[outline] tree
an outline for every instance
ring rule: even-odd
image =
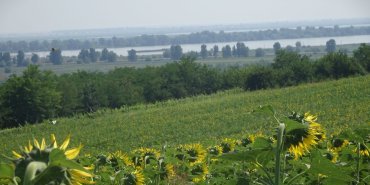
[[[58,65],[62,64],[63,60],[61,52],[61,50],[59,49],[52,48],[51,52],[50,53],[49,58],[52,64],[53,63],[54,65]]]
[[[201,52],[200,53],[203,59],[207,58],[208,53],[207,48],[208,47],[204,44],[202,44],[201,47]]]
[[[280,50],[281,50],[281,46],[279,42],[275,42],[273,45],[273,47],[275,54]]]
[[[82,62],[85,63],[89,63],[90,61],[89,55],[89,51],[86,49],[81,49],[81,50],[78,55],[79,62],[82,63]]]
[[[2,102],[0,109],[0,124],[3,127],[15,127],[19,125],[23,125],[26,123],[31,123],[31,124],[40,122],[45,119],[50,118],[55,116],[60,103],[60,95],[56,90],[56,84],[55,75],[49,71],[40,71],[37,66],[31,65],[23,72],[22,76],[11,76],[3,85],[0,97],[0,102]]]
[[[333,39],[331,39],[327,41],[326,44],[326,50],[328,53],[332,53],[335,52],[336,48],[336,41]]]
[[[213,50],[213,55],[216,59],[218,57],[219,49],[218,45],[214,45]]]
[[[245,46],[245,44],[241,42],[238,42],[236,45],[236,55],[239,57],[248,57],[249,55],[249,48]]]
[[[102,61],[108,61],[108,58],[109,52],[107,48],[104,48],[102,51],[100,59]]]
[[[162,53],[163,58],[170,58],[171,57],[170,50],[169,49],[166,49],[163,51],[163,55]]]
[[[183,52],[182,54],[182,49],[180,45],[173,45],[170,47],[170,51],[171,59],[175,60],[179,60],[182,56]]]
[[[107,59],[108,62],[116,62],[117,60],[117,54],[112,51],[109,51]]]
[[[232,53],[230,45],[226,45],[226,46],[222,48],[222,54],[223,58],[228,58],[232,56]]]
[[[32,63],[35,64],[39,61],[39,56],[37,54],[33,53],[31,59]]]
[[[89,51],[88,55],[91,62],[97,62],[99,57],[99,53],[95,51],[95,49],[94,48],[90,48]]]
[[[235,45],[232,47],[232,56],[237,57],[237,51]]]
[[[257,57],[261,57],[265,56],[265,53],[263,49],[261,48],[257,48],[255,51],[255,56]]]
[[[358,49],[354,51],[354,57],[356,61],[360,63],[363,67],[365,69],[369,72],[370,72],[370,46],[365,44],[361,44],[359,48]]]
[[[289,45],[287,46],[286,46],[285,50],[287,50],[289,52],[294,52],[294,50],[293,46]]]
[[[302,45],[300,41],[297,41],[295,44],[296,48],[296,52],[300,52],[301,50]]]
[[[135,62],[137,59],[136,50],[132,49],[128,51],[128,61],[133,62]]]
[[[11,66],[11,56],[9,52],[5,52],[4,54],[3,52],[3,57],[2,58],[5,63],[6,66]]]
[[[21,49],[19,52],[18,50],[17,57],[17,66],[26,66],[25,57],[25,55],[23,51]]]

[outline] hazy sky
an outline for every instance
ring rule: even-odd
[[[40,32],[56,30],[98,28],[143,26],[164,26],[187,25],[231,24],[240,23],[282,21],[313,20],[329,19],[352,18],[370,18],[370,0],[0,0],[0,33],[13,33]]]

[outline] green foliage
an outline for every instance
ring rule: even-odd
[[[56,91],[55,76],[50,72],[44,71],[46,72],[39,71],[38,66],[30,65],[21,77],[13,76],[2,85],[0,97],[1,101],[1,114],[0,119],[3,127],[16,127],[18,124],[23,125],[26,123],[36,123],[42,121],[43,119],[55,116],[60,103],[60,93]]]
[[[364,69],[366,69],[369,73],[370,71],[370,46],[365,44],[361,44],[359,48],[353,52],[355,53],[353,54],[356,61],[362,65]]]
[[[315,73],[318,77],[319,78],[332,78],[339,79],[337,78],[347,77],[351,75],[359,74],[363,74],[365,73],[362,67],[357,61],[352,59],[353,58],[348,57],[348,55],[342,52],[334,52],[326,55],[322,58],[316,62],[316,69]]]

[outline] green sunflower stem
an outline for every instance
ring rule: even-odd
[[[276,149],[275,164],[275,185],[280,185],[281,183],[280,177],[282,176],[280,174],[281,170],[281,155],[283,139],[284,132],[285,128],[285,124],[281,123],[280,123],[277,130],[277,145]]]
[[[357,180],[357,184],[361,183],[360,182],[360,160],[361,156],[360,152],[361,144],[359,141],[357,144],[357,161],[356,170]]]
[[[36,173],[38,173],[46,169],[47,167],[46,163],[42,162],[35,161],[30,163],[27,166],[25,174],[24,179],[23,185],[33,185],[33,182],[32,182],[35,178],[36,177]]]

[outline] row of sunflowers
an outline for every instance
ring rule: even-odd
[[[369,154],[370,128],[360,128],[344,131],[327,136],[323,127],[317,121],[317,117],[309,113],[302,115],[294,112],[286,116],[279,116],[271,106],[259,107],[256,112],[263,113],[272,117],[278,123],[277,132],[268,136],[261,133],[250,134],[238,139],[224,138],[217,145],[205,147],[198,143],[175,146],[164,145],[161,149],[147,148],[139,148],[127,153],[119,151],[92,156],[88,154],[80,155],[83,145],[68,149],[71,137],[69,135],[59,146],[55,136],[51,135],[50,141],[47,145],[45,139],[31,141],[19,151],[13,151],[12,157],[7,157],[9,161],[0,163],[0,184],[17,184],[32,185],[55,184],[70,184],[74,185],[87,184],[107,184],[122,185],[131,184],[135,185],[150,184],[264,184],[268,185],[291,184],[370,184],[370,159]]]

